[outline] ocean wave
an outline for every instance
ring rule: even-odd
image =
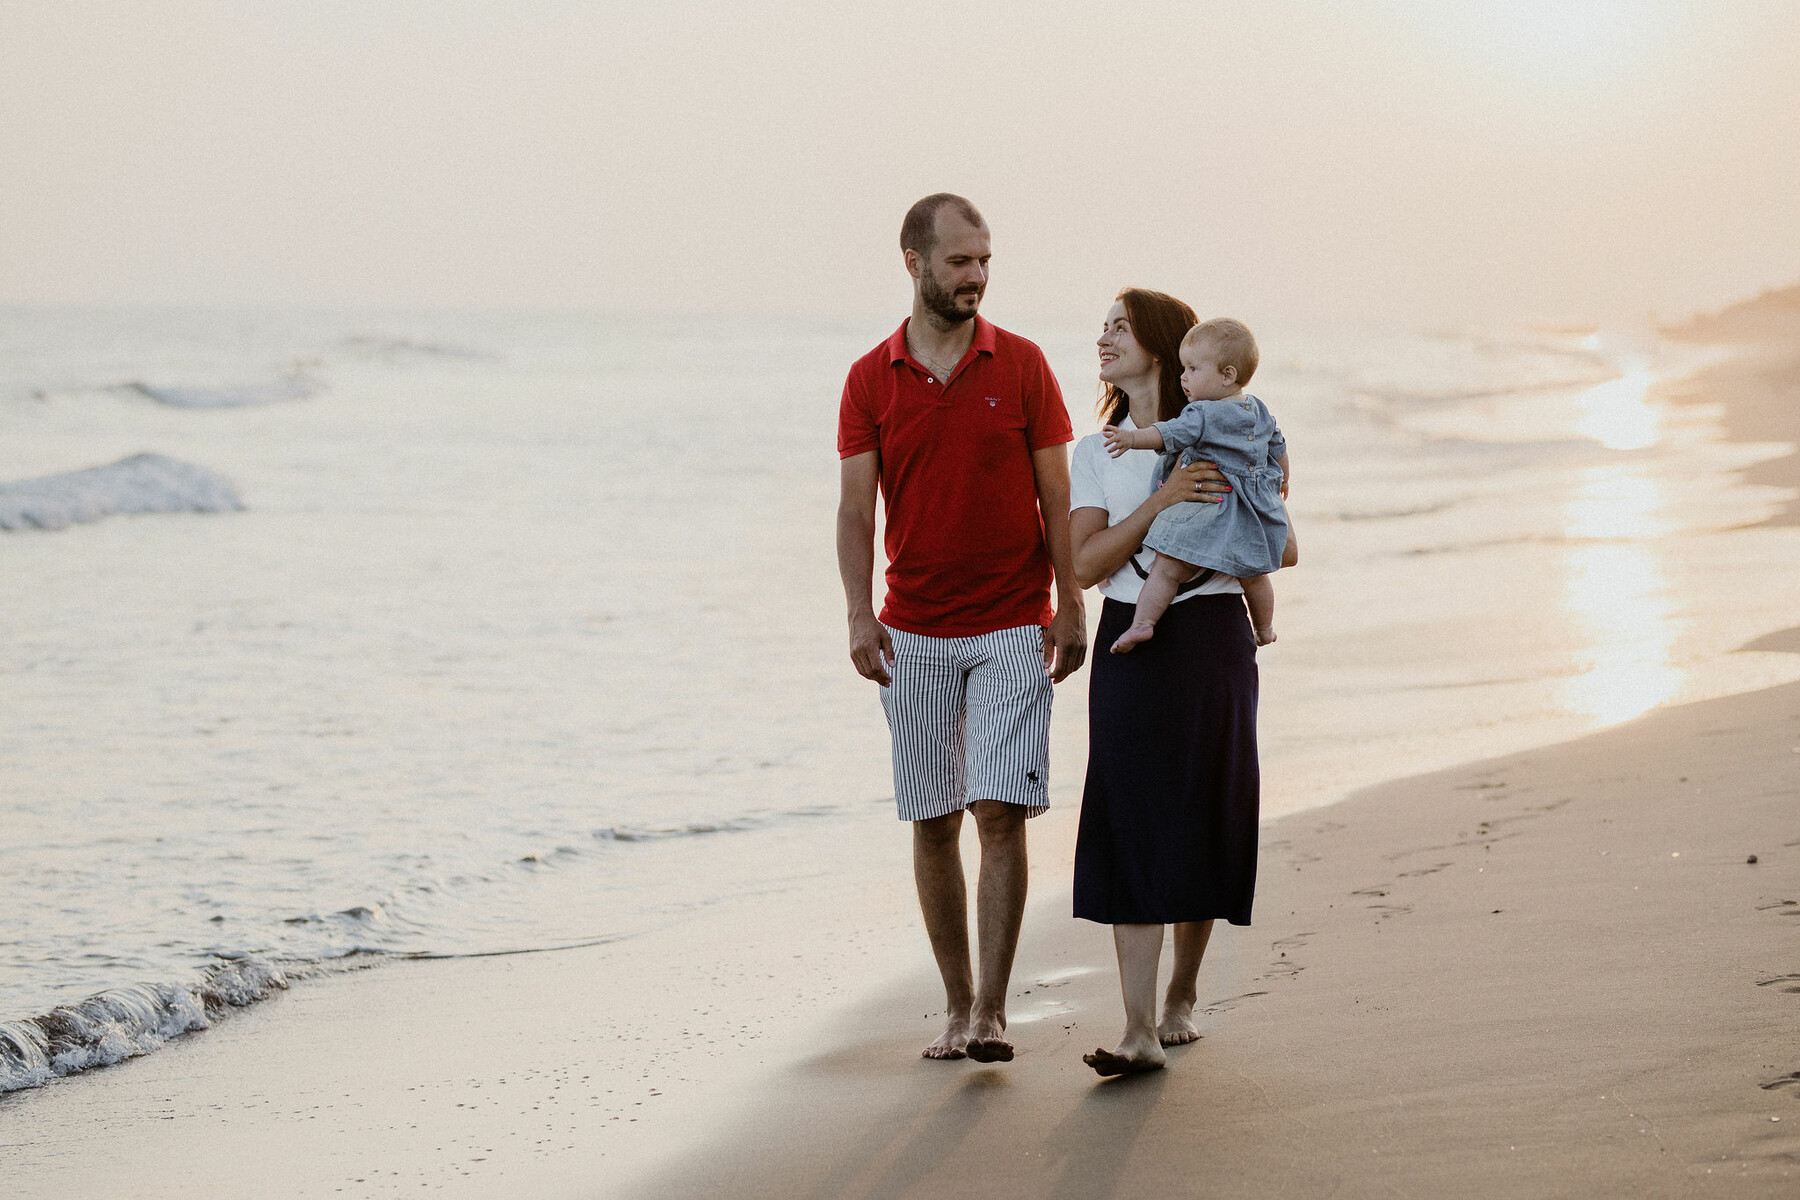
[[[209,1027],[228,1011],[252,1004],[290,986],[282,968],[264,960],[248,958],[221,963],[194,984],[138,984],[105,990],[73,1005],[60,1006],[38,1017],[0,1023],[0,1093],[38,1086],[52,1079],[152,1052],[177,1036]]]
[[[399,336],[375,335],[352,335],[343,339],[344,346],[362,355],[391,359],[414,356],[472,361],[496,361],[498,356],[485,351],[438,342],[425,341]]]
[[[1462,500],[1444,500],[1435,502],[1411,506],[1384,509],[1353,511],[1341,511],[1333,515],[1333,519],[1340,522],[1382,521],[1438,513],[1457,506]]]
[[[234,512],[245,508],[229,480],[214,471],[157,454],[141,453],[108,465],[0,485],[0,530],[42,529],[54,530],[116,514],[167,512]]]
[[[134,380],[121,386],[163,404],[175,407],[199,409],[241,407],[288,401],[307,399],[321,391],[324,385],[305,374],[295,374],[269,384],[220,387],[172,387],[149,384]]]
[[[788,818],[807,818],[831,816],[844,812],[843,806],[832,804],[815,804],[752,812],[739,817],[712,821],[699,821],[659,826],[610,826],[592,831],[597,840],[617,842],[637,842],[713,835],[721,833],[741,832],[765,827]]]

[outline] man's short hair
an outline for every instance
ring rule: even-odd
[[[1191,348],[1204,344],[1215,351],[1218,363],[1222,366],[1236,367],[1236,382],[1240,387],[1247,384],[1259,364],[1259,350],[1254,337],[1248,327],[1241,322],[1231,318],[1216,318],[1199,323],[1187,331],[1181,342],[1183,348]]]
[[[908,211],[903,221],[900,237],[902,251],[913,250],[928,258],[935,246],[937,213],[948,205],[972,225],[984,226],[985,222],[978,209],[967,199],[951,193],[935,193],[917,201]]]

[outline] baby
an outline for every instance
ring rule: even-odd
[[[1255,339],[1243,323],[1222,317],[1190,328],[1180,344],[1181,388],[1189,403],[1177,417],[1140,430],[1103,429],[1108,451],[1115,459],[1132,449],[1160,449],[1159,482],[1177,466],[1197,460],[1214,461],[1231,485],[1221,503],[1181,502],[1158,514],[1143,542],[1156,553],[1155,563],[1140,593],[1132,626],[1111,645],[1113,653],[1124,653],[1153,637],[1156,625],[1181,585],[1204,569],[1236,576],[1242,584],[1258,646],[1274,642],[1274,592],[1268,576],[1279,567],[1290,535],[1284,500],[1289,489],[1286,442],[1264,403],[1243,391],[1260,361]]]

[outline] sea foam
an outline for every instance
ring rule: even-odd
[[[73,1005],[58,1007],[38,1017],[0,1023],[0,1093],[38,1086],[52,1078],[111,1064],[155,1050],[174,1037],[205,1028],[230,1009],[247,1006],[289,986],[279,967],[254,958],[221,963],[196,984],[137,984],[106,990]]]
[[[223,512],[245,508],[230,481],[216,472],[157,454],[140,453],[108,465],[0,485],[0,530],[61,529],[76,523],[92,522],[111,514],[169,512]]]

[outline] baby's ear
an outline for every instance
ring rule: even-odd
[[[1234,383],[1237,381],[1238,370],[1235,365],[1227,364],[1221,367],[1221,374]]]

